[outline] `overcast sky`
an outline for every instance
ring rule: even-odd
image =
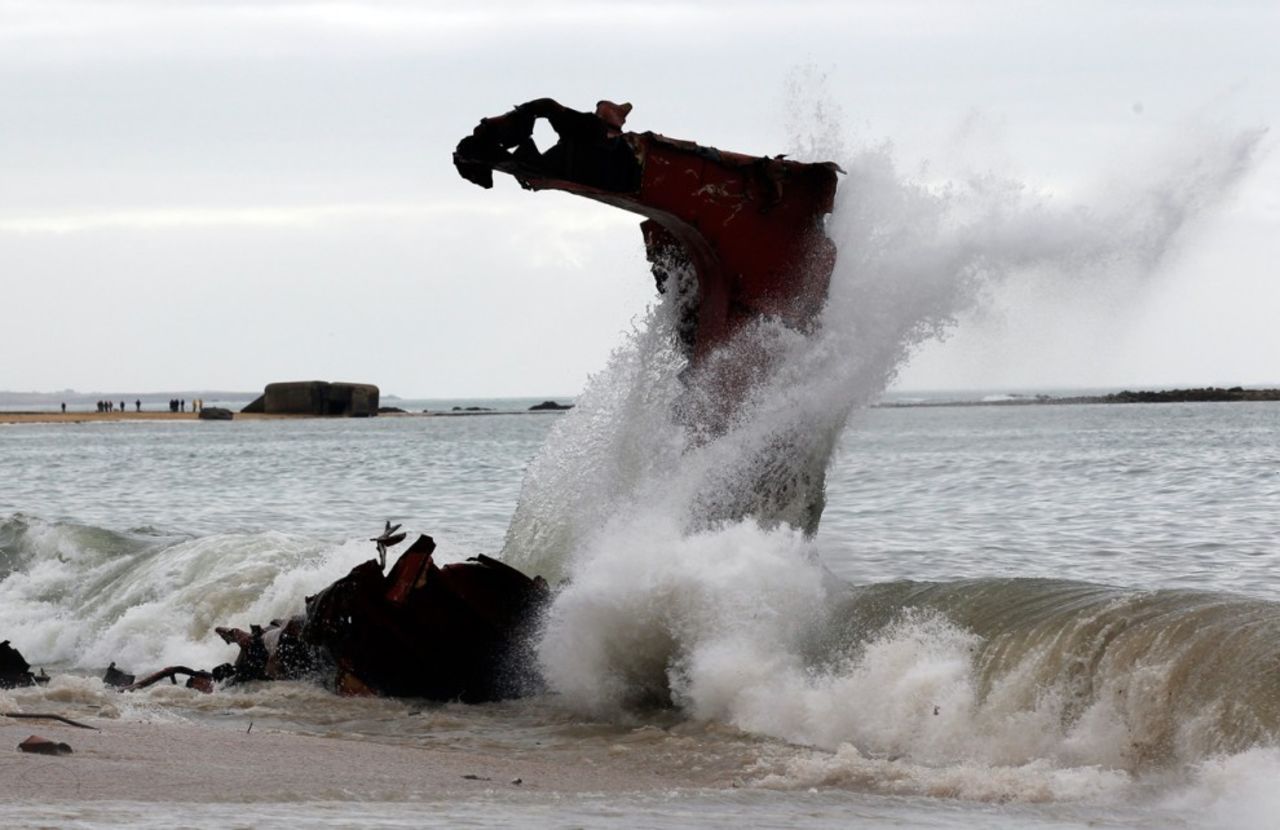
[[[1196,133],[1228,135],[1280,122],[1280,4],[1273,2],[672,2],[312,2],[0,0],[0,390],[257,389],[269,381],[302,378],[369,381],[404,397],[574,394],[653,297],[635,217],[561,194],[525,194],[509,179],[484,192],[455,175],[449,153],[480,118],[542,95],[587,110],[601,97],[635,104],[628,126],[761,155],[791,150],[795,133],[788,115],[797,93],[824,103],[847,147],[886,147],[906,176],[963,150],[967,163],[1063,198],[1107,199],[1109,177],[1136,177]],[[904,387],[1031,387],[1280,382],[1280,160],[1274,131],[1261,139],[1239,182],[1188,221],[1141,289],[1118,300],[1034,280],[1006,288],[960,320],[948,342],[925,348],[900,378]]]

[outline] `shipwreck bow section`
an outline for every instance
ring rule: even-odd
[[[546,98],[523,103],[504,115],[485,119],[457,146],[453,161],[462,177],[485,188],[492,187],[494,169],[514,176],[526,190],[559,189],[645,216],[641,229],[660,292],[673,274],[688,266],[696,276],[698,300],[694,325],[684,327],[680,335],[691,358],[698,363],[752,317],[770,315],[807,330],[824,304],[837,251],[824,232],[824,219],[832,210],[839,168],[833,163],[807,163],[728,152],[656,134],[621,131],[632,105],[600,101],[594,113],[580,112]],[[538,119],[545,119],[558,135],[558,142],[542,152],[532,137]]]

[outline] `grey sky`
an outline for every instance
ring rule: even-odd
[[[542,95],[585,109],[602,97],[633,102],[630,126],[756,154],[789,150],[789,80],[826,76],[817,98],[841,113],[839,134],[851,148],[889,143],[901,170],[927,178],[940,170],[989,169],[1065,198],[1107,199],[1108,184],[1186,146],[1188,133],[1255,128],[1280,122],[1280,3],[1096,3],[576,2],[81,2],[0,0],[0,303],[4,310],[0,389],[256,388],[272,380],[309,377],[371,381],[401,396],[574,394],[652,297],[652,286],[633,217],[559,194],[525,194],[509,180],[487,193],[459,179],[449,162],[452,146],[481,118]],[[1251,170],[1216,209],[1190,221],[1151,279],[1119,305],[1030,280],[1001,291],[942,346],[926,348],[901,379],[909,386],[1279,382],[1280,161],[1268,135]]]

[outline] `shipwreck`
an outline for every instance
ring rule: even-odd
[[[839,167],[832,162],[808,163],[729,152],[649,132],[623,132],[632,105],[600,101],[593,112],[580,112],[546,97],[522,104],[502,115],[485,119],[457,145],[453,158],[458,173],[483,188],[492,188],[494,170],[511,175],[527,190],[561,190],[641,215],[641,234],[659,292],[666,292],[683,274],[693,274],[695,298],[680,331],[681,343],[695,365],[703,361],[748,321],[766,314],[807,331],[825,302],[837,250],[824,231],[825,217],[832,212]],[[544,118],[559,137],[556,143],[542,151],[532,139],[536,123]]]
[[[837,253],[823,226],[833,207],[839,169],[834,163],[808,163],[729,152],[649,132],[625,132],[622,128],[632,106],[600,101],[593,112],[580,112],[546,98],[524,103],[502,115],[482,120],[457,146],[452,159],[461,176],[487,189],[493,185],[493,171],[507,173],[529,190],[557,189],[641,215],[640,231],[659,292],[675,291],[684,300],[678,338],[692,366],[696,369],[751,321],[770,316],[802,331],[809,331],[825,301]],[[219,627],[217,634],[240,649],[236,661],[208,670],[171,666],[139,679],[112,666],[104,680],[127,691],[184,676],[186,685],[208,692],[225,683],[317,677],[339,693],[409,696],[443,700],[485,701],[522,694],[537,686],[530,643],[552,592],[546,582],[483,555],[457,564],[436,565],[432,537],[421,535],[388,570],[385,552],[406,538],[390,522],[374,541],[379,554],[310,598],[298,615],[245,629]],[[362,384],[274,383],[246,411],[376,415],[378,388]],[[19,655],[7,656],[0,684],[38,682]],[[552,146],[540,150],[533,138],[535,124],[545,118],[559,138]],[[719,387],[729,408],[734,390]]]

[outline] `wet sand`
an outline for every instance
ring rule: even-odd
[[[53,721],[0,721],[0,775],[0,803],[19,801],[128,801],[183,802],[312,801],[341,799],[406,801],[452,795],[463,799],[504,790],[569,793],[641,791],[690,785],[688,777],[632,763],[625,756],[603,763],[568,764],[533,754],[502,749],[421,747],[302,735],[256,728],[247,732],[243,723],[215,726],[94,719],[84,721],[100,731],[77,729]],[[31,734],[70,744],[73,754],[55,757],[21,753],[15,747]]]

